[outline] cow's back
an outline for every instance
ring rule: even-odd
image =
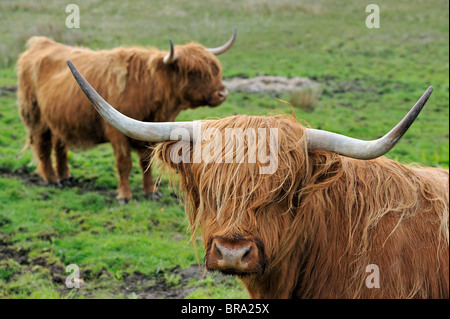
[[[119,48],[111,50],[94,51],[84,48],[63,45],[44,37],[31,37],[27,43],[27,49],[20,57],[17,64],[18,74],[18,104],[20,112],[25,123],[31,131],[35,126],[48,126],[54,134],[71,145],[85,148],[108,140],[104,132],[104,122],[78,87],[67,66],[67,60],[71,60],[98,91],[103,96],[112,104],[123,105],[125,91],[128,77],[128,61],[133,54],[145,55],[146,51],[142,49],[129,49]]]

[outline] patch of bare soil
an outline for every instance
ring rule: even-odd
[[[9,95],[16,92],[17,90],[17,86],[13,85],[8,85],[10,86],[0,86],[0,96],[4,96]]]
[[[204,271],[196,264],[184,269],[178,266],[168,269],[161,270],[155,275],[147,275],[135,270],[132,274],[122,273],[123,282],[116,291],[122,293],[126,296],[142,299],[181,299],[192,293],[196,289],[188,284],[192,280],[200,280],[204,276]],[[36,272],[38,266],[47,269],[51,280],[62,294],[70,292],[65,286],[65,280],[68,275],[63,264],[48,252],[43,252],[39,255],[33,258],[29,257],[30,250],[15,246],[7,235],[0,232],[0,262],[12,259],[20,265],[20,272],[19,270],[6,281],[13,280],[17,276],[26,272]],[[115,276],[104,269],[93,275],[90,270],[81,272],[81,283],[82,287],[92,281],[109,279]],[[87,292],[86,298],[96,297],[92,290]],[[221,275],[216,275],[217,279],[220,280]],[[79,292],[82,296],[84,292],[82,289]],[[205,277],[209,275],[208,272]]]
[[[94,191],[102,193],[106,195],[114,197],[115,195],[115,191],[104,187],[100,187],[95,184],[97,178],[92,178],[72,177],[69,179],[56,184],[46,184],[44,180],[36,173],[31,173],[26,170],[22,169],[16,170],[15,171],[8,169],[4,168],[0,168],[0,177],[11,178],[16,178],[24,181],[28,185],[38,186],[42,187],[69,188],[73,188],[77,187],[84,191]]]
[[[183,269],[178,266],[170,269],[161,270],[156,277],[157,278],[148,276],[139,272],[135,272],[132,274],[124,274],[124,284],[122,288],[123,292],[127,295],[134,293],[138,299],[180,299],[184,298],[193,292],[196,288],[189,285],[189,282],[194,281],[198,281],[212,275],[209,271],[205,273],[204,268],[200,268],[197,264],[190,265],[190,267]],[[225,280],[226,276],[219,273],[214,273],[214,280],[217,281]]]
[[[297,77],[289,78],[279,76],[261,75],[253,78],[242,78],[238,77],[223,81],[228,90],[237,92],[260,93],[266,93],[273,94],[283,92],[288,92],[299,91],[307,89],[312,89],[314,90],[320,88],[320,84],[308,78]]]
[[[34,258],[29,257],[30,250],[14,245],[10,239],[6,234],[0,232],[0,261],[5,260],[3,261],[13,260],[21,266],[21,272],[29,272],[35,271],[35,266],[39,266],[48,269],[50,273],[52,282],[56,284],[63,284],[67,275],[65,275],[65,268],[60,262],[51,257],[49,253],[45,252]],[[10,280],[14,280],[13,276]]]
[[[151,277],[136,271],[132,274],[123,274],[124,281],[123,290],[124,294],[130,294],[135,293],[139,299],[180,299],[185,297],[194,291],[194,288],[189,287],[188,283],[192,280],[200,280],[203,275],[203,270],[200,269],[198,265],[192,265],[188,268],[182,269],[178,266],[170,269],[162,270],[158,273],[156,277]]]
[[[12,259],[18,263],[22,265],[29,265],[30,262],[28,256],[29,250],[12,246],[12,242],[8,236],[0,232],[0,261],[10,259]]]

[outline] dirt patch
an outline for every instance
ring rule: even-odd
[[[191,280],[199,281],[203,276],[203,270],[197,265],[191,265],[189,268],[182,269],[178,266],[168,269],[160,270],[157,274],[149,275],[136,271],[131,274],[126,273],[122,273],[122,282],[112,286],[113,290],[130,298],[147,299],[179,299],[184,298],[196,289],[190,284]],[[38,272],[47,273],[48,279],[51,280],[59,292],[64,295],[71,291],[65,288],[65,282],[68,275],[62,262],[56,258],[48,251],[44,251],[36,257],[30,258],[29,254],[30,250],[15,246],[8,235],[0,232],[0,269],[9,272],[2,279],[8,282],[15,280],[24,274],[30,272],[34,273]],[[80,273],[81,277],[80,282],[82,287],[86,287],[89,283],[96,285],[97,281],[111,280],[115,276],[104,268],[94,274],[89,269]],[[90,298],[92,293],[92,289],[84,290],[82,289],[78,292],[85,297]],[[220,276],[215,277],[220,281]]]
[[[184,298],[193,292],[195,288],[188,284],[191,280],[197,281],[212,275],[209,273],[204,274],[204,269],[200,269],[198,265],[195,264],[183,269],[178,266],[173,268],[159,271],[155,278],[136,271],[132,274],[123,274],[124,282],[122,289],[126,295],[134,294],[138,299],[179,299]],[[222,276],[224,275],[216,274],[214,279],[220,281]]]
[[[0,261],[5,260],[12,259],[18,263],[22,265],[29,265],[30,263],[28,256],[29,251],[28,249],[24,249],[20,247],[16,247],[12,246],[12,242],[8,236],[0,232]]]
[[[29,256],[30,250],[14,245],[11,240],[10,237],[5,234],[0,232],[0,263],[2,260],[7,263],[2,266],[6,266],[6,271],[9,268],[13,268],[14,266],[9,264],[7,260],[13,260],[20,265],[20,270],[16,270],[17,274],[27,272],[33,271],[35,266],[40,266],[49,270],[53,283],[64,284],[65,276],[65,269],[62,264],[48,253],[44,252],[38,256],[31,259]]]
[[[100,187],[96,185],[96,178],[82,178],[72,177],[69,179],[56,184],[46,184],[44,180],[36,173],[31,173],[24,169],[15,170],[15,171],[8,169],[4,168],[0,168],[0,177],[10,178],[14,178],[19,179],[23,181],[28,185],[43,187],[64,188],[79,188],[82,192],[93,191],[98,192],[110,197],[115,197],[115,190],[110,189],[105,187]],[[44,200],[48,195],[42,194]]]
[[[53,283],[61,285],[65,283],[65,280],[67,276],[64,265],[53,257],[46,253],[42,253],[42,254],[32,259],[31,264],[34,266],[39,266],[49,269]]]
[[[59,189],[63,189],[78,188],[77,193],[82,194],[89,192],[95,192],[103,196],[106,205],[113,205],[118,202],[116,198],[117,192],[116,188],[100,186],[96,184],[97,177],[90,178],[76,177],[72,177],[69,179],[56,184],[48,184],[36,173],[31,173],[24,169],[15,170],[15,171],[8,169],[0,168],[0,177],[7,178],[12,178],[19,179],[25,182],[25,184],[30,186],[45,187]],[[155,199],[148,195],[143,193],[142,189],[137,186],[133,191],[133,201],[140,201],[159,200],[159,198]],[[40,195],[43,200],[46,200],[50,198],[49,194],[43,191]],[[172,191],[169,196],[176,199],[181,203],[179,196]],[[159,187],[164,187],[168,185],[168,181],[160,181]],[[3,221],[0,217],[0,226]],[[128,201],[120,203],[125,205]]]
[[[9,85],[11,86],[0,86],[0,96],[6,96],[11,95],[11,94],[16,92],[17,90],[17,86],[13,85]]]
[[[307,89],[311,89],[315,90],[320,88],[320,84],[308,78],[304,78],[298,77],[288,78],[280,76],[261,75],[253,78],[242,78],[238,77],[223,81],[228,90],[237,92],[260,93],[265,93],[274,94],[282,92],[288,92],[301,91]]]

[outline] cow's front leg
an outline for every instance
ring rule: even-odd
[[[132,198],[132,194],[129,181],[129,178],[132,167],[131,154],[131,148],[127,137],[121,135],[111,141],[114,151],[117,171],[119,176],[119,181],[118,188],[117,199],[119,203],[126,203]]]
[[[140,165],[143,172],[143,184],[144,192],[145,196],[151,199],[158,199],[162,197],[162,193],[157,189],[155,182],[152,175],[151,164],[150,166],[151,154],[152,148],[142,148],[138,150]]]

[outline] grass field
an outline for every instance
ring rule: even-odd
[[[16,85],[15,62],[29,36],[38,34],[52,37],[57,41],[94,48],[112,48],[118,46],[154,46],[167,50],[169,38],[179,44],[194,40],[209,47],[218,46],[228,39],[235,25],[238,30],[238,37],[232,49],[220,57],[226,78],[255,76],[260,74],[307,77],[321,83],[322,93],[316,104],[305,111],[293,101],[298,119],[304,119],[311,127],[329,130],[363,139],[373,139],[382,135],[397,123],[430,85],[434,87],[434,92],[425,108],[402,140],[387,156],[404,163],[414,163],[449,168],[449,26],[448,1],[379,0],[381,25],[379,29],[367,29],[365,23],[367,2],[354,0],[344,1],[247,0],[241,1],[212,1],[207,5],[202,1],[84,1],[80,6],[80,29],[65,28],[65,4],[55,0],[45,1],[1,0],[0,5],[0,87]],[[117,181],[111,145],[107,144],[85,151],[71,150],[68,161],[77,184],[64,189],[46,186],[33,175],[36,166],[30,150],[21,151],[27,137],[17,111],[15,93],[0,89],[0,298],[249,298],[237,279],[215,275],[202,277],[203,270],[198,269],[195,251],[189,239],[183,206],[163,175],[160,187],[164,196],[160,201],[148,201],[142,195],[141,177],[136,155],[131,181],[135,199],[126,205],[118,205],[115,199]],[[205,107],[182,112],[177,120],[189,120],[228,116],[235,113],[270,114],[291,113],[291,108],[268,94],[232,93],[224,104],[214,109]],[[70,264],[78,264],[83,282],[80,289],[67,289],[65,267]],[[198,255],[202,264],[204,251],[199,242]],[[289,101],[290,95],[281,94],[276,97]]]

